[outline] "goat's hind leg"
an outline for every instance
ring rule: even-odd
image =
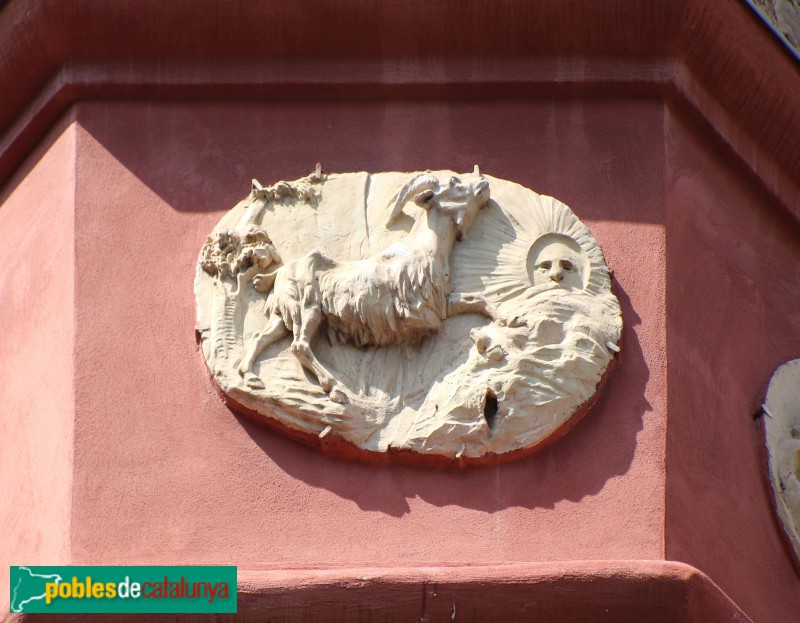
[[[294,337],[291,348],[293,353],[301,364],[316,376],[322,389],[336,402],[344,402],[344,394],[336,388],[336,382],[330,373],[317,358],[311,348],[311,343],[324,317],[321,309],[317,303],[317,298],[309,287],[304,294],[300,323],[295,322],[293,331]]]
[[[244,380],[247,386],[253,389],[265,389],[263,381],[253,372],[253,367],[257,358],[267,347],[285,337],[289,332],[281,316],[273,313],[268,320],[267,326],[264,330],[257,334],[251,342],[243,358],[238,367],[239,374],[244,377]]]

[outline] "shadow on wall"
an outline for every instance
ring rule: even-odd
[[[249,192],[253,176],[266,184],[295,179],[311,172],[318,161],[326,172],[446,169],[469,172],[477,162],[485,173],[516,182],[543,194],[552,194],[571,206],[581,206],[581,219],[633,222],[660,222],[660,211],[641,208],[662,194],[663,162],[660,125],[662,116],[660,101],[630,101],[586,102],[578,99],[550,101],[506,100],[397,100],[381,101],[160,102],[84,102],[74,107],[81,128],[175,211],[205,213],[229,209]],[[626,184],[608,183],[623,178]]]
[[[637,445],[637,434],[643,429],[643,415],[653,409],[644,396],[649,374],[636,331],[640,321],[624,291],[615,282],[614,292],[620,301],[625,324],[618,363],[597,402],[576,427],[562,438],[533,456],[502,465],[461,469],[418,468],[404,465],[374,465],[323,456],[318,450],[284,438],[242,416],[236,415],[245,431],[279,468],[291,476],[313,487],[325,489],[344,499],[354,501],[361,510],[379,512],[398,517],[411,511],[408,500],[417,497],[437,507],[455,505],[489,513],[510,507],[535,508],[552,508],[562,500],[576,501],[599,492],[609,479],[626,473],[631,465]]]

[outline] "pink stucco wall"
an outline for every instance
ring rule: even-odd
[[[7,604],[8,564],[218,562],[240,564],[243,619],[315,617],[335,610],[342,618],[387,613],[450,617],[438,586],[465,595],[458,621],[475,614],[571,621],[745,620],[712,580],[759,623],[794,621],[800,611],[800,581],[772,512],[757,409],[774,366],[800,355],[799,88],[797,63],[740,0],[705,0],[506,3],[410,0],[398,3],[311,2],[309,6],[274,0],[135,2],[11,0],[0,11],[0,311],[0,606]],[[199,247],[221,214],[247,193],[252,176],[266,183],[307,174],[318,160],[327,171],[481,168],[565,201],[591,227],[613,271],[626,325],[618,365],[598,403],[570,434],[539,454],[507,465],[461,471],[366,465],[327,458],[230,413],[216,393],[194,339],[193,273]]]
[[[800,228],[719,142],[710,140],[704,128],[672,112],[666,118],[667,186],[667,281],[668,391],[666,542],[668,558],[684,561],[706,572],[757,621],[796,621],[800,607],[800,583],[771,507],[771,491],[766,480],[761,420],[756,419],[771,375],[779,364],[800,356]]]
[[[655,100],[593,101],[519,101],[498,99],[445,104],[426,100],[297,103],[83,103],[76,106],[4,189],[0,229],[15,244],[3,246],[3,327],[0,343],[4,378],[2,434],[16,440],[0,457],[0,474],[12,489],[0,508],[12,538],[0,542],[4,575],[9,563],[232,563],[246,569],[475,565],[585,560],[673,559],[695,566],[711,578],[756,621],[789,620],[800,606],[800,584],[771,511],[760,447],[760,422],[752,420],[772,369],[800,351],[797,277],[790,267],[799,260],[796,225],[708,131]],[[250,177],[271,181],[302,176],[318,161],[329,171],[438,168],[481,169],[565,200],[590,227],[612,267],[626,325],[619,364],[597,404],[568,436],[533,457],[503,465],[456,471],[368,465],[328,458],[229,412],[213,386],[194,337],[193,273],[199,246],[222,214],[247,193]]]
[[[68,562],[72,489],[74,401],[73,382],[73,296],[75,280],[73,247],[76,131],[67,118],[59,123],[0,194],[0,267],[0,328],[0,437],[3,441],[0,464],[0,612],[8,610],[9,564],[56,564]]]
[[[451,102],[398,101],[247,104],[87,103],[77,104],[76,227],[76,419],[72,541],[73,563],[218,562],[284,567],[660,558],[664,557],[665,361],[662,107],[657,101],[541,102],[504,100]],[[327,458],[232,414],[219,399],[193,337],[194,307],[192,284],[198,249],[221,215],[247,193],[252,176],[266,183],[305,175],[319,160],[327,171],[449,169],[470,170],[477,161],[484,171],[562,198],[591,226],[613,268],[626,322],[622,359],[599,403],[567,437],[535,457],[503,466],[462,471],[366,465]]]

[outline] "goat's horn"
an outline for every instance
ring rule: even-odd
[[[480,175],[480,171],[478,163],[474,165],[474,169],[473,171],[474,175],[478,176]]]
[[[429,173],[421,173],[410,180],[401,190],[398,195],[397,200],[387,221],[387,226],[394,222],[402,210],[403,207],[410,197],[424,190],[436,188],[439,184],[438,178]]]

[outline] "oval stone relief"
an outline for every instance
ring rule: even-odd
[[[367,459],[446,464],[489,463],[526,454],[563,433],[590,404],[618,349],[623,322],[602,252],[586,226],[561,202],[508,181],[482,174],[476,170],[463,176],[450,171],[322,174],[319,169],[309,177],[264,187],[254,179],[251,194],[224,215],[201,249],[196,276],[197,328],[207,365],[232,408],[330,453]]]

